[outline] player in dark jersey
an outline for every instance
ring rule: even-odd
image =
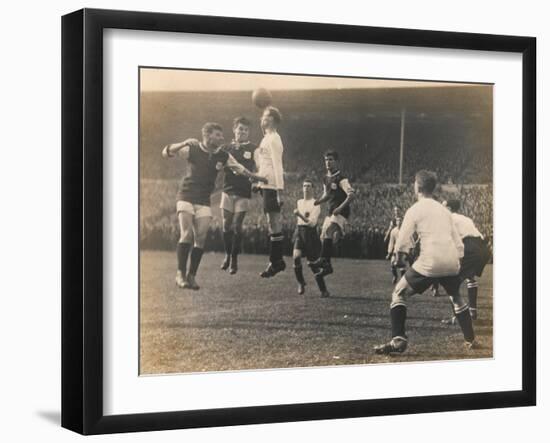
[[[177,246],[177,254],[178,268],[176,278],[177,287],[199,290],[200,288],[195,280],[203,252],[204,245],[212,217],[210,205],[210,197],[215,187],[215,183],[218,173],[226,166],[238,173],[259,181],[265,181],[263,177],[256,176],[239,163],[228,153],[221,149],[224,140],[222,127],[216,123],[206,123],[202,129],[202,143],[195,139],[188,139],[183,142],[168,145],[163,148],[162,154],[165,158],[177,155],[187,161],[187,166],[185,174],[178,188],[176,207],[180,229],[180,236]],[[190,264],[187,270],[187,263],[190,253]]]
[[[350,204],[354,197],[354,191],[350,184],[348,179],[344,176],[338,168],[338,152],[331,150],[325,153],[324,157],[325,165],[327,172],[323,180],[324,187],[323,194],[315,203],[317,206],[327,201],[328,205],[328,215],[324,221],[321,233],[322,246],[321,253],[321,257],[312,265],[317,269],[316,276],[321,277],[331,274],[333,270],[331,262],[333,243],[338,241],[343,234],[344,227],[350,215]]]
[[[244,218],[248,209],[251,196],[251,183],[247,176],[236,174],[230,167],[224,167],[223,190],[220,205],[222,212],[223,236],[225,257],[220,269],[225,270],[229,269],[230,274],[235,274],[238,269],[238,260],[242,239],[242,226]],[[224,151],[230,154],[249,171],[255,171],[254,151],[258,147],[249,141],[249,131],[251,123],[246,117],[236,117],[233,122],[233,128],[234,140],[228,145],[224,146]]]

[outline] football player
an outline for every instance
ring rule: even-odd
[[[442,204],[448,208],[450,212],[457,231],[463,242],[464,246],[464,256],[461,261],[460,273],[459,274],[461,281],[466,281],[471,316],[473,320],[477,320],[477,300],[478,284],[475,278],[482,275],[484,269],[490,257],[490,252],[485,241],[483,236],[476,227],[472,219],[458,213],[460,206],[460,201],[456,200],[448,200]],[[448,319],[444,319],[441,323],[448,324],[455,324],[457,320],[455,315]]]
[[[188,139],[182,142],[168,145],[163,148],[162,153],[164,158],[179,156],[187,161],[187,167],[178,189],[176,207],[180,230],[180,236],[177,246],[177,258],[178,266],[176,278],[176,283],[178,287],[196,290],[200,289],[195,279],[203,253],[204,245],[212,217],[210,205],[210,198],[215,186],[216,176],[226,166],[230,168],[237,173],[258,181],[266,181],[263,177],[253,174],[234,159],[232,155],[220,149],[224,141],[222,126],[218,124],[209,122],[202,127],[202,143],[195,139]],[[189,269],[187,269],[187,262],[190,254],[190,261]]]
[[[395,224],[390,233],[386,259],[390,260],[392,277],[392,283],[395,284],[398,279],[398,272],[399,270],[401,278],[405,273],[406,267],[403,263],[397,264],[397,253],[395,248],[398,236],[402,221],[400,217],[396,217],[394,222]]]
[[[414,186],[417,202],[407,210],[397,239],[396,250],[398,255],[397,262],[402,264],[403,256],[409,251],[412,234],[417,232],[421,246],[419,257],[394,287],[390,309],[392,332],[392,339],[388,342],[375,347],[375,353],[380,354],[402,353],[406,350],[408,343],[405,327],[407,312],[407,301],[410,296],[422,293],[434,283],[439,282],[449,295],[458,322],[462,330],[466,347],[471,350],[476,347],[475,337],[468,303],[460,295],[460,278],[458,274],[460,269],[460,260],[464,254],[464,246],[448,210],[433,198],[437,180],[435,173],[423,170],[416,174]]]
[[[263,278],[269,278],[286,269],[286,265],[283,259],[283,239],[281,215],[282,195],[284,188],[283,165],[282,157],[284,148],[278,130],[282,120],[282,116],[279,110],[272,106],[267,106],[262,114],[260,124],[264,135],[258,148],[255,152],[255,161],[259,175],[266,178],[265,182],[259,185],[260,191],[263,198],[263,206],[267,221],[270,240],[269,262],[265,270],[259,275]]]
[[[333,245],[343,235],[343,231],[351,212],[350,205],[354,197],[354,190],[347,179],[338,168],[338,152],[330,150],[325,153],[324,158],[325,165],[327,173],[324,177],[324,182],[323,195],[314,202],[317,206],[327,201],[329,215],[325,218],[321,232],[322,247],[321,252],[321,257],[313,264],[317,271],[315,275],[318,277],[323,277],[333,272],[331,261]]]
[[[238,272],[238,260],[242,239],[242,229],[243,221],[248,210],[251,196],[251,183],[248,177],[234,172],[230,167],[225,166],[223,177],[223,188],[220,206],[222,213],[223,239],[225,252],[225,257],[221,267],[222,271],[229,269],[230,275]],[[233,128],[234,140],[228,145],[224,146],[223,150],[231,155],[249,171],[255,171],[254,151],[258,147],[249,141],[250,127],[251,123],[246,117],[236,117],[233,122]]]
[[[320,244],[317,229],[317,224],[320,213],[320,207],[314,204],[315,200],[313,194],[313,184],[311,180],[304,180],[303,185],[303,199],[297,200],[297,208],[293,211],[297,218],[297,224],[294,235],[293,257],[295,274],[298,285],[298,294],[304,294],[306,283],[303,275],[302,264],[302,256],[306,256],[309,266],[315,272],[311,265],[318,257]],[[321,292],[321,296],[325,297],[329,296],[323,277],[316,277],[316,282]]]

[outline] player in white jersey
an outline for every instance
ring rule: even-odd
[[[296,278],[298,282],[298,294],[304,294],[306,283],[303,275],[302,266],[302,256],[306,257],[309,266],[314,274],[316,270],[312,267],[312,263],[318,258],[320,250],[320,242],[317,231],[317,225],[320,214],[320,207],[316,205],[313,193],[313,184],[311,180],[304,180],[303,185],[303,194],[304,198],[297,201],[297,208],[293,211],[297,218],[297,225],[294,233],[293,252],[294,269]],[[323,297],[329,296],[323,277],[314,277]]]
[[[459,275],[462,281],[466,281],[471,316],[473,320],[477,320],[477,298],[478,284],[475,278],[482,275],[484,268],[490,257],[490,252],[486,244],[483,236],[476,227],[472,219],[458,213],[461,203],[457,200],[448,200],[442,204],[449,209],[456,229],[464,244],[464,256],[461,261],[461,266]],[[441,321],[445,324],[455,324],[457,320],[455,316]]]
[[[394,226],[389,233],[389,240],[386,259],[390,260],[392,277],[392,283],[395,284],[398,279],[398,272],[399,270],[401,278],[405,274],[406,268],[404,263],[397,264],[397,253],[396,248],[397,240],[401,225],[402,221],[401,217],[396,217],[394,221]]]
[[[405,326],[407,311],[406,299],[415,294],[420,294],[433,284],[439,282],[449,294],[458,322],[461,327],[467,348],[475,348],[475,338],[468,303],[464,301],[459,292],[460,282],[459,271],[464,249],[462,241],[456,230],[451,216],[444,206],[432,198],[437,182],[435,173],[423,170],[416,174],[414,187],[418,201],[406,212],[395,248],[398,254],[397,263],[403,263],[403,256],[410,250],[412,234],[416,232],[420,242],[420,255],[393,289],[390,311],[392,330],[392,338],[390,342],[375,347],[375,353],[380,354],[402,353],[407,349],[408,341],[405,331]]]
[[[283,154],[283,146],[281,138],[277,131],[282,119],[281,114],[277,108],[270,106],[264,109],[261,119],[261,126],[264,136],[255,152],[254,156],[259,176],[265,177],[266,182],[259,185],[260,190],[263,198],[264,208],[268,224],[270,239],[270,253],[268,266],[260,275],[264,278],[272,277],[286,268],[282,252],[283,238],[281,216],[282,194],[284,189],[283,166],[282,158]]]

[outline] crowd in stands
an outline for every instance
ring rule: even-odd
[[[411,185],[400,186],[392,185],[372,185],[353,183],[358,195],[353,203],[350,221],[345,230],[345,234],[336,247],[336,256],[354,258],[381,259],[385,257],[387,245],[385,239],[394,206],[399,206],[403,214],[415,201],[414,191]],[[179,236],[179,230],[175,210],[175,196],[178,181],[146,180],[141,183],[141,207],[140,246],[145,249],[156,249],[173,250]],[[472,218],[478,228],[487,239],[491,250],[493,233],[492,227],[493,201],[492,187],[486,186],[455,186],[452,192],[440,190],[436,197],[440,201],[457,197],[463,204],[460,212]],[[269,246],[267,227],[263,213],[261,199],[255,196],[244,222],[243,253],[267,254]],[[283,231],[285,238],[284,248],[285,254],[290,255],[292,251],[292,238],[296,221],[293,211],[297,200],[302,198],[302,177],[288,175],[283,202]],[[206,241],[206,250],[223,251],[221,220],[217,209]],[[320,182],[316,181],[314,191],[317,196],[322,192]],[[213,197],[213,208],[218,207],[219,193]],[[325,214],[322,212],[319,226]]]

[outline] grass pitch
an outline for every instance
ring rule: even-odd
[[[140,311],[140,374],[149,374],[345,365],[392,362],[444,360],[493,357],[492,266],[488,265],[480,282],[478,300],[479,319],[474,325],[481,349],[467,352],[463,346],[463,338],[459,327],[441,325],[441,319],[450,316],[450,305],[447,297],[435,298],[428,294],[414,296],[408,304],[407,332],[409,337],[409,347],[406,353],[398,356],[378,356],[373,353],[373,346],[391,339],[389,311],[392,287],[388,261],[333,259],[335,273],[325,279],[332,297],[321,299],[310,270],[304,265],[304,274],[308,284],[305,295],[298,295],[290,257],[286,258],[287,270],[271,279],[261,279],[258,274],[265,268],[266,256],[244,255],[240,257],[238,274],[232,276],[220,270],[221,254],[205,252],[197,279],[202,289],[198,291],[184,290],[175,287],[176,254],[171,252],[141,251]],[[464,284],[461,291],[466,295]]]

